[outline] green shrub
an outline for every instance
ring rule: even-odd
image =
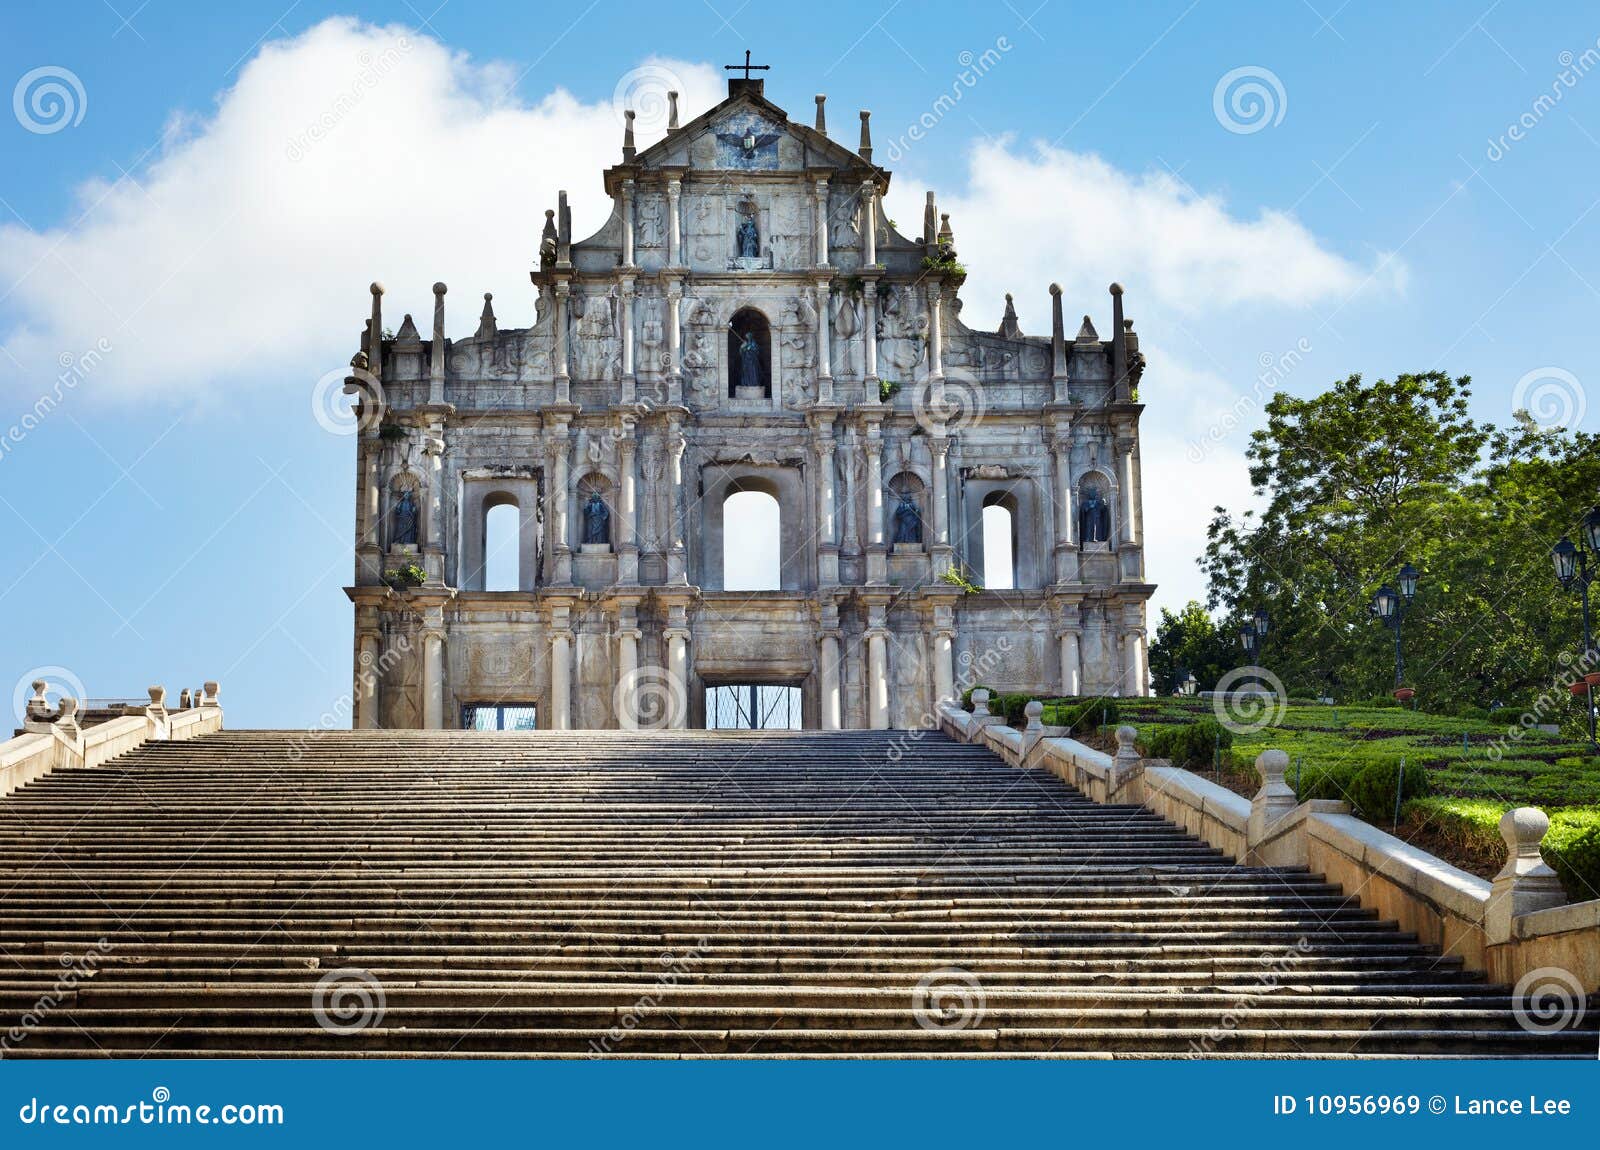
[[[1401,779],[1399,761],[1366,764],[1354,772],[1347,786],[1348,799],[1360,814],[1370,822],[1388,822],[1394,819],[1397,799],[1396,788]],[[1404,770],[1402,799],[1423,797],[1428,793],[1429,782],[1426,770],[1419,762],[1407,762]]]
[[[1093,731],[1103,725],[1114,726],[1120,717],[1115,699],[1088,698],[1078,699],[1067,698],[1053,701],[1047,705],[1043,720],[1047,724],[1069,728],[1076,733],[1085,733]]]
[[[1019,724],[1025,719],[1025,705],[1035,697],[1024,693],[1006,693],[991,701],[990,709],[992,714],[1003,716],[1006,722],[1011,725]]]
[[[1543,853],[1548,863],[1559,875],[1569,897],[1575,901],[1584,901],[1600,898],[1600,826],[1591,826],[1557,846],[1549,845],[1549,840],[1554,834],[1547,837]]]
[[[1174,766],[1207,769],[1213,766],[1231,766],[1232,732],[1213,719],[1203,719],[1198,722],[1183,726],[1162,728],[1147,742],[1147,752],[1151,757],[1168,759]]]
[[[1368,709],[1399,708],[1402,702],[1392,696],[1385,695],[1376,697],[1360,702],[1355,706]]]

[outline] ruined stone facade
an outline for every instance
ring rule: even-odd
[[[927,727],[936,701],[978,681],[1000,690],[1126,695],[1147,690],[1138,423],[1141,356],[1114,284],[1109,341],[1086,318],[1069,338],[1055,287],[1051,336],[1023,336],[1009,302],[996,332],[964,324],[954,239],[930,192],[919,235],[906,235],[883,214],[889,173],[873,164],[866,113],[854,152],[815,128],[791,122],[753,80],[732,80],[727,100],[700,116],[639,151],[628,128],[621,162],[603,175],[614,209],[595,235],[574,243],[566,197],[547,217],[534,273],[538,317],[532,328],[498,330],[488,296],[474,335],[445,338],[445,285],[436,284],[431,341],[407,318],[391,337],[383,329],[381,286],[347,387],[361,397],[354,587],[358,727],[454,728],[473,704],[529,704],[549,729],[703,724],[706,686],[759,683],[800,687],[805,727]],[[724,590],[724,500],[749,489],[774,495],[781,511],[781,590]],[[509,503],[521,519],[517,590],[484,591],[486,515]],[[983,509],[996,503],[1011,512],[1016,590],[970,592],[955,576],[984,584]]]

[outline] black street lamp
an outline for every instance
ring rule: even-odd
[[[1397,574],[1398,591],[1386,584],[1379,589],[1374,598],[1372,610],[1375,615],[1393,628],[1395,635],[1395,686],[1397,690],[1402,687],[1404,666],[1403,651],[1403,618],[1416,594],[1420,573],[1412,564],[1406,562]]]
[[[1254,656],[1258,643],[1258,635],[1253,623],[1247,621],[1239,626],[1239,636],[1241,644],[1248,655]]]
[[[1270,616],[1264,608],[1257,608],[1253,617],[1254,626],[1258,638],[1263,638],[1267,635],[1270,624]]]
[[[1589,601],[1590,572],[1588,559],[1592,553],[1600,560],[1600,505],[1590,509],[1581,522],[1580,537],[1584,545],[1578,546],[1565,536],[1552,548],[1551,555],[1557,579],[1564,590],[1570,590],[1575,583],[1580,593],[1583,642],[1583,653],[1580,664],[1587,681],[1587,689],[1585,693],[1589,738],[1592,748],[1600,749],[1596,741],[1596,719],[1593,681],[1587,679],[1595,650],[1591,635]]]

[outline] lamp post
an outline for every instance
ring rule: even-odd
[[[1590,580],[1589,557],[1593,553],[1600,561],[1600,506],[1590,508],[1581,523],[1580,538],[1582,545],[1575,545],[1564,535],[1550,552],[1557,579],[1564,590],[1570,590],[1575,582],[1580,594],[1583,643],[1583,654],[1579,664],[1584,670],[1587,688],[1585,694],[1589,739],[1592,748],[1600,749],[1596,741],[1596,719],[1594,701],[1594,682],[1588,678],[1594,647],[1590,628],[1589,595]]]
[[[1416,593],[1420,572],[1412,565],[1406,562],[1397,574],[1398,591],[1386,584],[1379,589],[1374,598],[1371,612],[1393,628],[1395,636],[1395,686],[1398,691],[1402,687],[1404,666],[1403,649],[1403,618]]]

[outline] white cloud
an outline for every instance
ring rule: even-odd
[[[599,227],[609,209],[599,172],[620,159],[621,119],[610,98],[589,104],[558,88],[529,105],[514,94],[518,75],[508,64],[477,62],[402,28],[331,19],[296,37],[266,44],[208,114],[174,113],[156,159],[133,180],[85,183],[69,219],[37,233],[17,225],[0,226],[0,282],[11,287],[0,307],[0,385],[21,375],[30,394],[58,371],[58,358],[108,343],[112,349],[87,383],[102,394],[216,397],[239,385],[272,385],[301,395],[352,352],[368,306],[367,282],[384,280],[389,326],[410,310],[426,329],[434,280],[448,282],[451,332],[471,331],[485,291],[492,291],[502,326],[531,323],[534,297],[525,275],[535,258],[543,213],[567,187],[579,237]],[[1213,503],[1237,506],[1248,497],[1242,454],[1260,402],[1194,463],[1190,445],[1252,393],[1259,356],[1280,354],[1316,331],[1316,312],[1342,310],[1365,294],[1403,291],[1405,267],[1381,256],[1364,264],[1333,251],[1292,216],[1269,210],[1247,220],[1168,173],[1132,175],[1094,156],[1004,139],[974,148],[964,188],[940,195],[970,274],[963,317],[972,327],[995,327],[1003,292],[1013,290],[1025,331],[1048,331],[1048,283],[1064,285],[1069,338],[1084,311],[1109,335],[1108,283],[1124,282],[1151,366],[1145,380],[1144,465],[1148,568],[1169,606],[1203,592],[1194,563]],[[659,135],[662,88],[677,86],[686,120],[721,98],[722,78],[710,65],[653,59],[616,81],[641,113],[640,147]],[[918,231],[925,183],[904,170],[896,176],[890,212]],[[1331,380],[1338,365],[1300,366],[1297,388]]]
[[[193,394],[205,387],[263,381],[307,390],[321,371],[339,366],[354,351],[374,278],[386,283],[386,319],[409,309],[425,329],[436,279],[449,283],[450,330],[470,330],[489,290],[504,324],[532,322],[533,295],[526,273],[535,261],[544,212],[564,185],[572,198],[575,233],[598,229],[609,210],[599,173],[621,159],[622,122],[610,99],[591,105],[558,88],[530,106],[512,93],[517,74],[504,64],[475,62],[409,30],[331,19],[294,38],[266,44],[207,117],[174,116],[159,157],[132,180],[78,188],[79,207],[60,226],[35,233],[17,225],[0,226],[0,283],[14,285],[5,304],[4,345],[33,389],[56,374],[58,355],[79,354],[105,339],[112,349],[92,381],[97,390]],[[708,65],[652,59],[645,87],[674,76],[689,115],[720,98],[721,79]],[[640,132],[641,148],[660,133]]]
[[[1268,210],[1249,220],[1232,213],[1220,197],[1200,194],[1169,173],[1130,174],[1096,156],[1002,139],[974,147],[964,188],[938,190],[939,209],[950,213],[958,250],[969,273],[962,317],[971,328],[991,329],[998,325],[1004,293],[1011,290],[1025,332],[1049,331],[1049,283],[1061,283],[1069,340],[1088,311],[1102,337],[1111,335],[1110,282],[1123,283],[1128,317],[1135,317],[1150,367],[1143,384],[1142,458],[1148,574],[1161,585],[1154,603],[1174,607],[1205,592],[1194,558],[1202,553],[1213,506],[1247,506],[1250,494],[1243,450],[1271,391],[1330,383],[1339,366],[1315,362],[1312,351],[1297,352],[1292,369],[1257,383],[1266,362],[1319,343],[1320,315],[1404,290],[1405,267],[1399,260],[1377,254],[1365,265],[1333,251],[1291,215]],[[889,209],[904,231],[920,233],[924,181],[917,173],[897,173]]]

